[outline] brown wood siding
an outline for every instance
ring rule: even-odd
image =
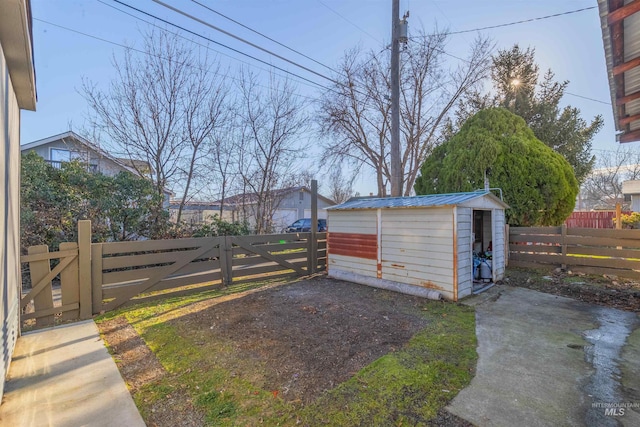
[[[329,254],[357,257],[366,259],[377,260],[377,236],[373,234],[345,233],[329,232],[328,238]]]

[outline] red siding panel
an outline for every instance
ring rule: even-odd
[[[373,234],[344,233],[328,232],[328,248],[329,254],[358,257],[366,259],[377,260],[377,236]]]

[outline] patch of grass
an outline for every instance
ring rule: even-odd
[[[475,316],[472,308],[456,304],[431,302],[425,306],[425,316],[431,320],[429,325],[413,337],[407,345],[399,351],[385,355],[359,372],[352,378],[319,398],[314,404],[305,408],[300,416],[311,425],[336,425],[345,426],[374,425],[422,425],[435,417],[439,409],[446,405],[457,393],[469,383],[473,375],[477,358],[475,330]]]
[[[142,387],[136,392],[134,399],[144,418],[158,405],[169,405],[173,395],[188,396],[192,405],[204,413],[208,424],[218,426],[253,425],[337,425],[341,426],[380,425],[424,425],[463,388],[468,384],[473,376],[476,360],[475,318],[473,308],[456,304],[431,301],[426,302],[421,313],[429,323],[402,348],[378,359],[344,383],[318,397],[313,403],[303,407],[301,403],[285,401],[272,390],[265,389],[264,381],[266,370],[278,368],[238,358],[233,340],[211,343],[206,333],[185,322],[174,322],[170,320],[195,312],[216,299],[231,298],[230,294],[247,291],[266,284],[254,283],[183,297],[164,300],[123,309],[103,315],[100,320],[123,315],[142,337],[168,373],[162,379]]]

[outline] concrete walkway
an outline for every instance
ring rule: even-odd
[[[460,392],[447,409],[451,412],[479,426],[640,426],[640,319],[636,314],[580,302],[575,300],[520,288],[496,286],[488,291],[470,299],[467,303],[476,307],[476,327],[479,356],[476,375],[469,386]],[[615,404],[607,411],[605,406]]]
[[[27,333],[18,339],[12,361],[0,411],[0,425],[18,427],[54,426],[59,427],[94,426],[118,426],[136,427],[145,425],[113,360],[101,340],[95,323],[91,320]]]

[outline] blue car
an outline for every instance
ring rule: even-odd
[[[289,226],[285,228],[285,233],[306,232],[310,232],[311,228],[311,218],[302,218],[304,219],[299,219]],[[318,232],[324,232],[328,231],[326,219],[318,219]]]

